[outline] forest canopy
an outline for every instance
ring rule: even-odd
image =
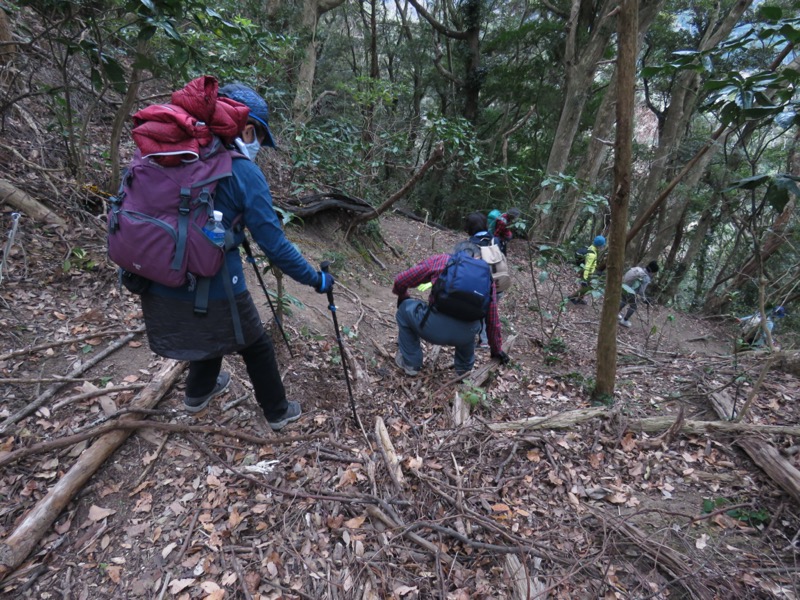
[[[212,75],[222,82],[241,80],[258,89],[270,102],[272,128],[279,141],[278,177],[270,177],[279,203],[312,194],[337,193],[380,207],[441,149],[442,157],[403,195],[402,204],[424,218],[459,229],[469,211],[518,206],[524,213],[517,226],[536,248],[559,248],[561,258],[609,228],[614,141],[618,4],[609,0],[592,2],[538,1],[309,0],[254,2],[179,0],[7,1],[0,2],[0,108],[5,164],[35,164],[42,173],[61,173],[56,183],[26,181],[21,170],[10,169],[6,182],[63,209],[103,215],[103,194],[113,193],[130,152],[130,115],[150,103],[168,101],[162,90],[176,89],[198,75]],[[639,3],[633,155],[626,265],[658,260],[662,267],[654,287],[662,301],[715,313],[749,310],[761,300],[768,306],[790,305],[798,299],[800,272],[797,206],[799,168],[797,99],[799,20],[790,2],[643,0]]]

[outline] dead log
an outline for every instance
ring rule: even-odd
[[[800,472],[773,447],[767,442],[752,435],[744,435],[735,441],[755,463],[776,483],[785,491],[791,495],[796,501],[800,502]],[[734,414],[733,402],[727,394],[723,392],[711,394],[712,407],[722,419],[731,419]],[[754,426],[750,425],[751,432]]]
[[[470,419],[470,407],[462,398],[458,391],[455,392],[452,408],[452,417],[453,423],[456,428],[468,423]]]
[[[773,361],[771,366],[771,370],[779,370],[793,375],[800,376],[800,352],[781,352],[774,355]]]
[[[122,430],[105,434],[83,452],[75,463],[43,499],[39,501],[4,541],[0,542],[0,581],[20,565],[30,553],[44,534],[48,531],[61,512],[102,464],[130,436],[130,431]],[[186,366],[185,362],[168,360],[151,382],[132,403],[131,408],[152,408],[176,382]]]
[[[793,497],[796,501],[800,502],[800,470],[796,469],[789,461],[784,458],[774,446],[753,436],[744,436],[736,442],[761,469],[776,483]]]
[[[497,359],[492,359],[478,369],[473,371],[464,381],[476,387],[483,384],[489,377],[490,373],[500,366],[500,361]],[[506,339],[506,340],[503,344],[503,351],[510,355],[512,349],[518,337],[517,335],[513,335]]]
[[[328,210],[343,210],[358,215],[377,216],[376,209],[365,200],[337,192],[327,192],[295,198],[276,200],[275,204],[281,208],[290,212],[300,218],[306,218]]]
[[[571,428],[579,424],[598,418],[607,418],[611,415],[611,411],[605,407],[593,407],[591,408],[566,411],[552,415],[543,417],[531,417],[523,419],[498,423],[493,423],[488,425],[489,429],[496,431],[531,430],[538,429],[560,429]]]
[[[639,548],[641,552],[652,560],[655,567],[664,571],[674,579],[675,584],[683,587],[691,598],[702,600],[714,600],[715,594],[701,583],[701,586],[691,586],[692,575],[697,569],[689,564],[686,556],[664,544],[660,544],[640,529],[590,504],[585,504],[589,511],[604,524],[623,536]]]
[[[378,416],[375,421],[375,433],[376,439],[380,446],[388,469],[393,480],[401,490],[405,480],[398,456],[392,442],[382,417]]]
[[[504,568],[512,591],[512,600],[546,600],[547,596],[547,586],[542,582],[536,578],[532,577],[516,555],[512,554],[507,554],[505,560]],[[534,573],[540,568],[541,562],[541,558],[534,558]]]
[[[512,421],[488,424],[489,429],[496,431],[515,431],[553,429],[569,429],[586,422],[596,419],[608,419],[618,416],[615,412],[605,407],[590,407],[590,408],[571,410],[543,417],[539,416]],[[712,435],[716,433],[733,434],[752,433],[800,436],[800,426],[764,425],[723,421],[701,421],[684,419],[676,431],[683,433]],[[627,431],[649,433],[664,432],[675,426],[681,415],[650,417],[627,421],[625,427]]]
[[[63,228],[67,227],[66,222],[54,212],[45,206],[25,192],[21,190],[5,179],[0,178],[0,205],[7,204],[27,215],[36,221],[42,223],[57,226]]]

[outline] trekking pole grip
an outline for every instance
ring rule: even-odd
[[[329,304],[329,308],[331,312],[335,314],[336,308],[334,302],[332,289],[327,290],[327,297]],[[320,271],[327,274],[329,273],[330,261],[327,260],[320,263]]]

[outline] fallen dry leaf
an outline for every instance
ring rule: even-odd
[[[116,510],[99,507],[95,505],[92,505],[89,510],[88,518],[92,521],[96,522],[104,519],[111,515],[116,513]]]

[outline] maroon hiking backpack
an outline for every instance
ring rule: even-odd
[[[178,287],[201,278],[213,277],[220,269],[224,260],[224,249],[212,242],[202,229],[213,217],[215,188],[218,182],[232,173],[232,154],[216,138],[202,158],[175,166],[162,166],[152,158],[144,157],[137,151],[124,177],[118,194],[111,198],[108,216],[108,251],[110,259],[125,271],[170,287]]]

